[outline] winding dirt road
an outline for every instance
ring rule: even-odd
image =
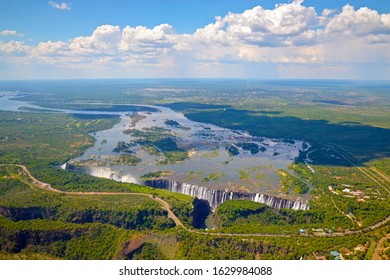
[[[0,164],[0,166],[15,166],[20,167],[27,176],[31,179],[32,183],[38,187],[38,188],[53,192],[66,194],[71,195],[130,195],[145,196],[154,200],[161,204],[164,210],[168,211],[168,216],[173,219],[177,226],[185,227],[182,223],[177,217],[171,210],[169,204],[165,201],[157,197],[155,197],[149,194],[141,193],[133,193],[111,192],[72,192],[62,191],[54,188],[49,184],[41,181],[37,179],[33,176],[31,174],[28,170],[24,165],[16,164]]]
[[[388,234],[384,237],[380,239],[375,250],[375,252],[372,259],[375,260],[380,260],[381,258],[379,257],[379,253],[380,249],[385,241],[388,239],[390,239],[390,233]]]
[[[180,220],[172,211],[170,207],[169,203],[162,199],[154,196],[150,194],[140,193],[133,193],[111,192],[72,192],[62,191],[54,188],[49,184],[41,181],[37,179],[33,176],[31,174],[25,166],[20,164],[0,164],[0,166],[16,166],[22,169],[23,173],[29,178],[34,185],[41,189],[57,193],[61,193],[71,195],[78,195],[82,196],[87,195],[123,195],[144,196],[148,197],[154,200],[162,205],[162,208],[168,212],[168,216],[173,219],[176,225],[181,227],[187,231],[193,233],[205,235],[218,236],[226,236],[249,237],[291,237],[294,235],[288,234],[266,234],[262,233],[256,234],[246,234],[226,233],[208,232],[191,229],[187,228]],[[375,230],[375,229],[384,225],[390,221],[390,215],[387,218],[375,224],[358,230],[345,232],[332,233],[328,233],[323,237],[337,237],[351,235],[365,232]],[[383,239],[382,243],[385,241]]]

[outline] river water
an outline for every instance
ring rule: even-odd
[[[93,133],[96,140],[95,145],[85,151],[83,155],[68,162],[80,168],[91,175],[99,177],[103,177],[125,182],[142,183],[146,181],[140,177],[150,172],[167,171],[163,179],[172,182],[179,182],[221,191],[228,192],[258,193],[295,200],[307,201],[310,195],[286,195],[281,193],[278,170],[283,169],[288,172],[288,165],[293,162],[303,148],[303,142],[298,140],[273,139],[262,137],[254,137],[244,131],[226,129],[211,124],[194,122],[188,119],[181,113],[176,112],[167,107],[142,105],[154,109],[154,113],[149,111],[129,112],[85,111],[56,109],[56,113],[100,114],[111,114],[120,115],[121,121],[110,129]],[[136,165],[119,164],[116,160],[120,154],[113,151],[119,142],[132,143],[140,139],[124,133],[128,129],[143,131],[149,131],[156,128],[162,129],[173,138],[179,148],[188,151],[189,159],[173,164],[160,164],[165,155],[152,155],[145,151],[141,145],[134,145],[130,148],[134,155],[142,160]],[[19,93],[9,92],[0,92],[0,110],[19,111],[21,107],[27,107],[36,110],[48,110],[48,109],[21,101],[11,99],[22,95]],[[260,150],[254,154],[240,147],[240,143],[248,143],[255,144]],[[225,148],[232,144],[240,154],[232,156]],[[132,124],[132,118],[131,114],[141,116],[137,122]],[[170,125],[168,121],[180,124],[175,126]]]

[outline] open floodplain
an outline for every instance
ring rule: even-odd
[[[0,193],[1,237],[5,242],[1,249],[5,258],[66,258],[103,259],[112,258],[153,259],[264,258],[279,259],[306,258],[332,258],[330,250],[337,249],[343,258],[356,259],[389,258],[385,237],[389,234],[390,198],[390,135],[389,86],[388,82],[317,81],[170,80],[77,80],[69,81],[0,82],[0,154],[1,186]],[[80,243],[99,244],[103,240],[110,240],[111,247],[81,248]],[[28,233],[22,241],[15,238],[22,229]],[[223,246],[233,246],[235,253],[228,255]]]

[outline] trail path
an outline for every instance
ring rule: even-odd
[[[333,198],[331,198],[334,206],[339,212],[348,218],[354,223],[356,223],[360,228],[362,225],[362,223],[356,220],[353,215],[349,214],[347,214],[340,209],[336,204]]]
[[[50,184],[40,181],[33,176],[31,174],[28,170],[24,165],[14,164],[0,164],[0,166],[16,166],[20,167],[23,171],[31,180],[33,184],[42,189],[58,193],[62,193],[70,195],[128,195],[145,196],[150,198],[156,201],[162,205],[164,209],[168,212],[168,216],[174,220],[177,226],[185,227],[182,223],[177,217],[171,210],[169,204],[165,201],[157,197],[155,197],[149,194],[141,193],[133,193],[111,192],[71,192],[63,191],[53,188]]]

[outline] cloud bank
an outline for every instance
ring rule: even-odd
[[[291,78],[367,78],[390,79],[390,73],[390,14],[380,14],[376,11],[368,8],[355,9],[352,5],[345,5],[340,13],[327,9],[319,12],[313,7],[304,6],[302,0],[297,0],[287,4],[278,4],[272,10],[258,6],[240,13],[229,13],[222,17],[216,17],[215,21],[197,30],[191,34],[178,34],[170,24],[161,24],[153,28],[125,26],[103,25],[96,28],[90,36],[75,37],[67,41],[55,41],[41,42],[34,46],[28,45],[21,41],[0,42],[0,54],[8,65],[23,65],[34,68],[43,65],[49,69],[57,69],[59,73],[81,73],[87,77],[212,77]],[[62,8],[67,3],[61,2]]]

